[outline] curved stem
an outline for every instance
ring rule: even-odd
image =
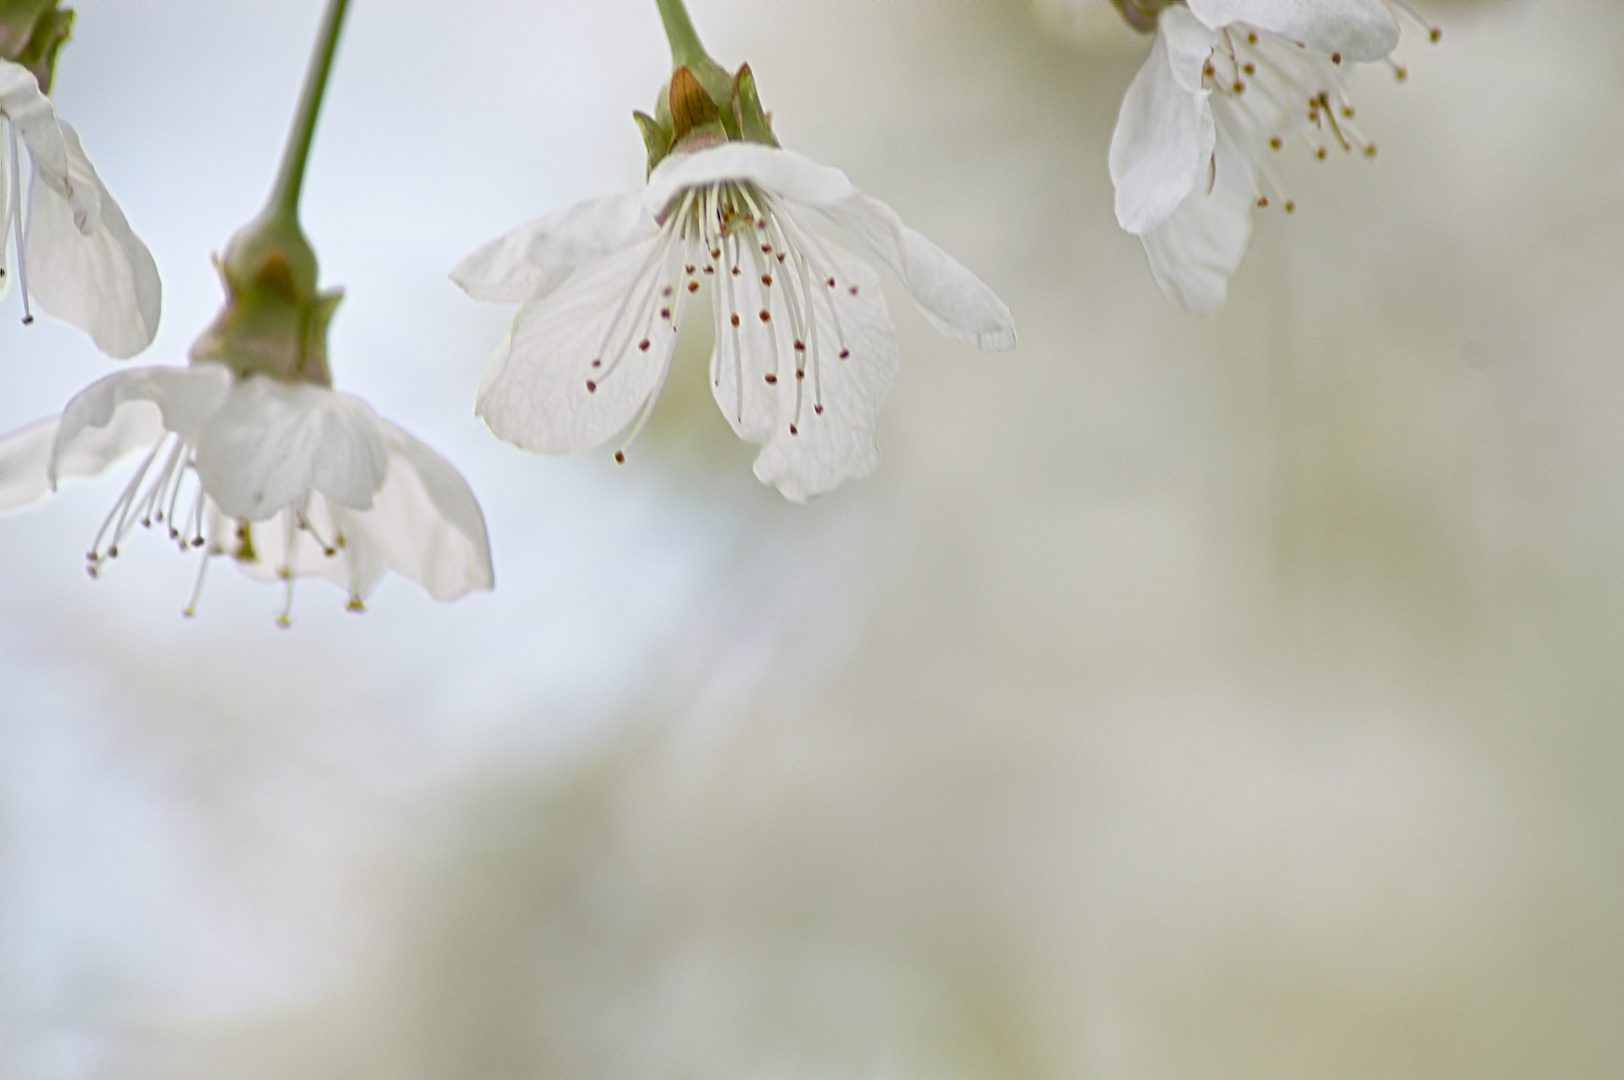
[[[329,0],[313,51],[280,167],[267,207],[269,215],[296,218],[303,177],[317,118],[335,53],[340,28],[348,6],[348,0]]]

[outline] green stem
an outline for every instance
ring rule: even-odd
[[[712,62],[702,46],[682,0],[655,0],[657,5],[672,54],[673,68],[684,66],[696,71],[700,66]]]
[[[317,118],[335,53],[341,25],[348,6],[348,0],[329,0],[307,72],[279,171],[266,208],[266,217],[284,217],[296,221],[303,178]]]

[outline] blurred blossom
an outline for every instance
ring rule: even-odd
[[[1151,52],[1125,93],[1109,156],[1119,224],[1142,239],[1153,274],[1165,294],[1192,312],[1210,314],[1223,304],[1228,283],[1250,239],[1252,208],[1277,200],[1288,213],[1296,207],[1264,159],[1265,149],[1279,150],[1288,139],[1305,136],[1318,159],[1328,154],[1322,140],[1373,157],[1376,149],[1354,125],[1355,110],[1346,90],[1346,74],[1354,63],[1385,59],[1398,42],[1399,24],[1383,0],[1336,0],[1310,5],[1284,0],[1193,0],[1188,4],[1142,5],[1125,0],[1124,15],[1156,30]]]
[[[22,65],[0,59],[0,114],[5,117],[8,139],[0,172],[0,296],[17,280],[27,323],[31,298],[52,315],[88,333],[101,350],[120,360],[136,355],[153,341],[160,316],[161,287],[155,263],[146,246],[137,238],[85,154],[75,128],[59,118],[53,105],[41,90],[34,73]],[[28,153],[31,181],[27,189],[28,209],[23,210],[24,194],[19,136]],[[15,261],[6,266],[7,234],[15,234]]]

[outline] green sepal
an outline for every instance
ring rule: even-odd
[[[293,219],[274,214],[251,223],[232,238],[224,257],[216,261],[227,296],[219,315],[190,349],[191,362],[217,361],[240,377],[260,373],[286,381],[305,381],[331,387],[325,340],[327,327],[342,292],[319,292],[316,288],[317,267],[314,252]]]
[[[651,173],[657,165],[671,150],[674,140],[673,132],[668,125],[661,124],[657,119],[639,111],[633,111],[633,117],[638,126],[646,148],[648,164],[648,172]]]
[[[668,95],[673,145],[682,143],[693,129],[707,127],[720,122],[721,114],[716,101],[702,85],[689,68],[682,66],[674,70],[669,83]]]
[[[27,68],[34,74],[42,92],[49,93],[54,77],[54,70],[59,50],[71,37],[76,14],[72,9],[58,9],[59,0],[0,0],[0,55]]]
[[[747,63],[741,65],[733,80],[732,89],[732,110],[741,140],[769,145],[776,147],[780,145],[771,129],[770,117],[762,108],[751,69]]]
[[[32,39],[36,26],[47,9],[54,8],[58,0],[0,0],[0,58],[16,62]]]

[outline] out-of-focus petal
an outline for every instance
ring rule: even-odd
[[[1154,276],[1165,295],[1195,314],[1211,314],[1223,306],[1229,278],[1238,265],[1249,240],[1255,193],[1255,167],[1249,152],[1237,144],[1225,126],[1219,126],[1210,191],[1204,184],[1162,225],[1141,237]]]
[[[1162,10],[1152,48],[1124,95],[1108,156],[1108,167],[1115,189],[1115,210],[1122,229],[1140,235],[1166,221],[1207,175],[1215,139],[1215,123],[1208,101],[1209,91],[1202,86],[1202,70],[1217,40],[1214,34],[1190,16],[1186,9],[1176,6]]]
[[[48,313],[85,331],[105,353],[123,360],[145,349],[156,334],[161,306],[161,287],[155,262],[101,182],[70,124],[60,124],[65,142],[73,191],[94,193],[99,211],[93,219],[82,218],[75,204],[46,184],[34,184],[27,234],[26,255],[30,294]]]
[[[50,491],[49,466],[60,418],[52,416],[0,437],[0,512],[26,506],[38,500]]]
[[[547,294],[560,285],[574,268],[624,247],[655,227],[652,215],[643,212],[643,192],[636,191],[583,202],[526,223],[477,249],[451,270],[451,279],[473,298],[495,302],[523,302]]]
[[[673,353],[685,292],[677,288],[670,297],[659,295],[669,277],[662,264],[669,255],[657,234],[577,270],[561,287],[520,309],[514,321],[509,350],[487,368],[475,410],[498,436],[526,449],[547,453],[564,453],[598,446],[628,425],[662,381]],[[672,316],[651,331],[643,330],[650,305],[667,305]]]
[[[1319,53],[1340,55],[1344,61],[1360,62],[1376,60],[1388,55],[1398,43],[1401,28],[1383,0],[1188,0],[1189,11],[1207,27],[1216,31],[1238,21],[1274,33]]]
[[[190,367],[143,367],[117,372],[91,384],[69,401],[64,410],[47,474],[52,487],[61,477],[96,475],[130,450],[154,444],[166,429],[192,440],[227,399],[234,381],[230,372],[219,364],[203,364]]]
[[[365,403],[310,383],[287,383],[259,374],[240,379],[195,443],[195,465],[205,491],[229,517],[252,521],[268,519],[313,489],[345,506],[357,509],[369,508],[388,471],[389,455],[377,418]]]

